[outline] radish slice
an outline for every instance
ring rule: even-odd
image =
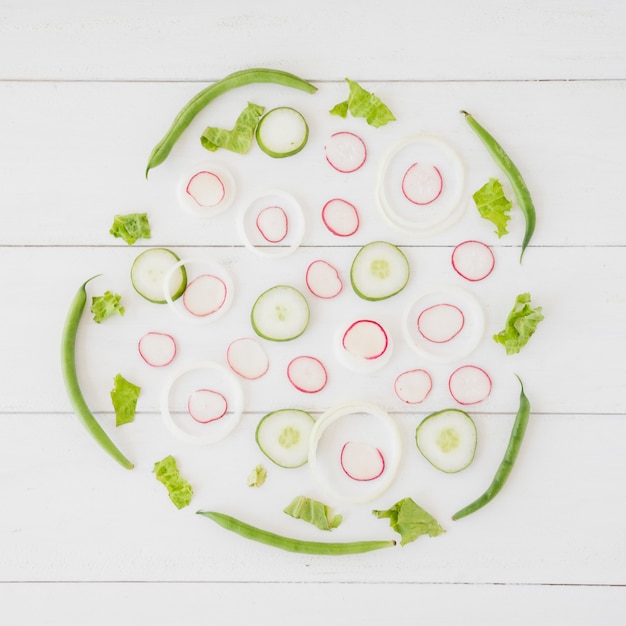
[[[195,216],[212,217],[226,210],[231,204],[234,197],[235,187],[232,177],[228,171],[211,163],[207,163],[195,167],[186,174],[181,180],[178,192],[179,201],[183,208]]]
[[[193,315],[201,317],[213,314],[223,306],[226,300],[227,292],[226,284],[219,277],[209,274],[205,274],[196,278],[188,284],[183,296],[183,303],[186,309]]]
[[[396,379],[394,383],[394,390],[399,399],[408,404],[418,404],[424,401],[432,389],[432,379],[430,375],[426,370],[420,369],[416,369],[401,373]]]
[[[227,352],[227,360],[229,365],[233,371],[245,379],[254,380],[263,376],[269,370],[269,361],[265,352],[259,343],[251,338],[242,338],[234,340],[228,347]]]
[[[193,175],[187,184],[185,191],[199,207],[213,207],[220,203],[224,198],[225,194],[225,188],[223,183],[219,176],[213,172],[207,171],[202,171]]]
[[[384,354],[388,346],[388,336],[384,329],[379,323],[372,320],[359,320],[351,325],[345,332],[343,336],[342,344],[345,350],[358,357],[368,360],[376,359]]]
[[[171,363],[176,355],[176,343],[173,337],[168,334],[156,332],[149,332],[139,339],[138,349],[141,356],[146,363],[154,367],[163,367]]]
[[[342,447],[340,458],[341,466],[347,476],[354,480],[361,481],[368,481],[377,479],[383,474],[385,467],[385,461],[382,453],[378,448],[367,443],[350,441]]]
[[[450,376],[448,385],[451,396],[460,404],[467,405],[480,403],[490,395],[492,387],[492,382],[487,372],[476,366],[468,365],[457,368]]]
[[[484,279],[493,271],[495,264],[495,259],[491,248],[485,244],[481,242],[473,240],[468,240],[457,245],[453,251],[451,260],[454,270],[461,276],[469,281],[476,282]]]
[[[332,134],[325,146],[326,159],[331,166],[336,170],[343,173],[351,173],[362,167],[366,160],[367,154],[366,145],[360,137],[351,132],[343,131]]]
[[[311,356],[300,356],[291,360],[287,368],[287,377],[294,387],[300,391],[307,393],[316,393],[322,390],[326,386],[328,378],[326,369],[320,360]]]
[[[418,317],[417,322],[419,332],[426,340],[436,343],[445,343],[450,341],[460,333],[464,325],[464,314],[457,306],[446,303],[441,303],[430,307],[422,311]]]
[[[404,174],[402,181],[402,192],[407,199],[414,204],[419,205],[426,205],[435,201],[441,194],[443,187],[443,180],[440,172],[438,168],[432,165],[416,162],[411,165]]]
[[[327,229],[334,235],[342,237],[347,237],[356,233],[360,224],[359,214],[355,206],[345,200],[339,198],[335,198],[328,201],[322,209],[322,220]]]
[[[226,414],[228,407],[228,403],[225,397],[221,393],[208,389],[198,389],[189,396],[188,403],[188,411],[192,418],[198,422],[204,424],[214,421],[221,418]]]
[[[329,299],[336,297],[343,290],[343,284],[337,270],[330,264],[323,260],[316,260],[309,265],[306,271],[306,283],[309,290],[312,294],[320,298]]]
[[[288,217],[284,210],[279,206],[268,206],[259,212],[256,219],[256,225],[259,231],[265,240],[271,243],[278,243],[284,240],[288,233]]]

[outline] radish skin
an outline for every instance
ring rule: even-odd
[[[454,248],[451,259],[452,266],[459,275],[469,281],[474,282],[481,281],[491,274],[495,265],[495,257],[490,247],[483,243],[475,240],[469,240],[459,244]]]
[[[156,332],[150,332],[141,337],[138,344],[138,349],[141,356],[148,365],[155,367],[163,367],[169,365],[174,359],[176,355],[176,343],[173,337],[168,334]]]
[[[370,481],[379,478],[383,473],[385,469],[385,461],[382,452],[377,448],[369,444],[360,442],[349,441],[345,443],[341,450],[340,459],[341,466],[346,475],[350,478],[357,481]]]
[[[379,323],[372,320],[358,320],[349,326],[343,335],[342,344],[343,348],[351,354],[369,361],[379,358],[384,354],[388,346],[388,337],[386,331]]]
[[[199,171],[190,178],[186,186],[186,192],[199,207],[215,207],[225,198],[225,187],[220,177],[215,173],[208,171]]]
[[[243,378],[250,380],[254,380],[263,376],[269,370],[269,360],[266,353],[258,342],[251,338],[243,338],[235,339],[227,348],[227,361],[231,369],[237,374]]]
[[[401,373],[396,379],[394,383],[394,390],[399,399],[407,404],[418,404],[424,401],[430,393],[432,389],[432,379],[430,375],[426,370],[420,369],[415,369]]]
[[[291,360],[287,368],[287,376],[292,385],[298,390],[305,393],[318,393],[326,386],[328,379],[326,368],[320,360],[311,356],[299,356]]]
[[[202,424],[206,424],[222,418],[227,413],[228,407],[227,399],[221,393],[208,389],[198,389],[191,394],[188,399],[188,412],[194,420]]]
[[[356,233],[360,225],[360,220],[358,212],[354,205],[340,198],[333,198],[327,202],[322,209],[322,220],[327,229],[333,234],[340,237],[348,237]]]
[[[216,276],[209,274],[205,274],[197,277],[188,284],[183,296],[183,303],[187,311],[193,315],[199,317],[205,317],[214,313],[220,309],[225,303],[227,295],[227,287],[223,280]]]
[[[270,243],[278,243],[284,240],[287,236],[289,229],[288,217],[285,211],[279,206],[268,206],[260,211],[256,219],[256,225],[263,238]]]
[[[419,315],[417,321],[418,329],[421,335],[426,339],[434,343],[447,343],[456,337],[462,330],[465,322],[463,313],[459,308],[452,304],[442,303],[424,309]]]
[[[323,299],[331,299],[339,295],[343,288],[343,283],[337,270],[329,263],[323,260],[316,260],[309,265],[306,271],[305,279],[307,287],[312,294]]]
[[[326,159],[331,166],[336,170],[342,173],[351,173],[356,171],[362,167],[366,161],[367,155],[366,145],[360,137],[353,133],[346,131],[343,131],[332,134],[325,147]]]
[[[443,187],[443,181],[441,173],[437,167],[430,165],[416,162],[411,165],[404,174],[402,181],[402,190],[404,195],[411,203],[422,206],[430,204],[436,200],[441,194]]]
[[[490,395],[492,387],[492,382],[490,377],[484,369],[473,365],[466,365],[458,368],[450,375],[448,383],[449,390],[452,396],[458,404],[467,405],[476,404],[482,402]]]

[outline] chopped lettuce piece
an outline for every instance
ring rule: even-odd
[[[402,546],[415,540],[422,535],[427,535],[434,537],[446,532],[439,524],[436,519],[422,508],[410,498],[405,498],[394,504],[389,510],[375,510],[371,512],[379,519],[384,518],[389,518],[391,527],[402,536],[400,543]]]
[[[247,481],[248,486],[253,487],[259,487],[263,485],[267,477],[267,472],[265,468],[261,465],[257,465],[250,473],[248,476]]]
[[[149,239],[151,236],[151,231],[149,221],[146,213],[132,213],[124,215],[115,215],[113,224],[110,230],[110,234],[117,238],[122,238],[127,244],[131,245],[141,238]]]
[[[241,154],[247,153],[251,147],[255,129],[261,116],[263,115],[264,107],[249,102],[246,107],[237,119],[232,130],[228,130],[215,127],[207,127],[204,131],[201,137],[201,142],[204,148],[213,152],[223,148]]]
[[[192,486],[181,476],[177,467],[176,461],[173,456],[169,455],[162,460],[155,463],[153,471],[156,475],[157,480],[166,486],[170,499],[178,509],[183,508],[190,504],[193,494]]]
[[[94,321],[99,323],[117,313],[123,316],[125,311],[124,306],[121,306],[121,297],[119,294],[115,294],[107,290],[102,296],[94,296],[92,299],[91,311],[94,315]]]
[[[119,373],[114,377],[114,387],[110,393],[116,417],[116,426],[120,426],[127,423],[134,421],[137,403],[141,388],[127,380]]]
[[[346,78],[350,90],[348,100],[339,103],[330,110],[331,114],[346,118],[349,112],[352,116],[365,118],[368,124],[374,127],[380,127],[396,119],[390,109],[374,94],[364,89],[356,82]]]
[[[493,337],[496,342],[502,344],[505,348],[507,355],[518,353],[534,333],[538,325],[544,318],[541,307],[531,308],[531,297],[529,293],[524,293],[516,296],[515,305],[509,314],[505,324],[505,328]]]
[[[508,233],[507,228],[508,222],[510,217],[509,212],[512,206],[512,201],[508,200],[504,194],[503,188],[498,179],[490,178],[486,184],[473,194],[473,198],[481,217],[492,222],[496,227],[496,233],[499,238]]]
[[[297,519],[301,519],[316,526],[319,529],[328,531],[338,527],[342,521],[342,515],[332,515],[332,509],[326,505],[318,501],[302,496],[298,496],[284,510],[285,513]]]

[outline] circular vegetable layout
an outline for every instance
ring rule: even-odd
[[[206,163],[194,167],[183,176],[179,185],[178,194],[179,202],[185,210],[195,216],[202,217],[213,217],[221,213],[230,207],[235,197],[235,183],[230,173],[224,168],[213,163]]]

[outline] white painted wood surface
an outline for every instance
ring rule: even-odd
[[[306,12],[297,3],[234,1],[222,6],[198,2],[53,2],[0,0],[0,253],[4,299],[0,337],[2,391],[0,398],[0,604],[3,624],[172,622],[212,616],[216,621],[274,623],[295,615],[300,623],[369,623],[412,617],[438,625],[462,619],[469,624],[616,624],[626,615],[625,379],[626,317],[623,191],[626,89],[626,7],[620,2],[391,2],[384,8],[369,2],[318,3]],[[302,269],[320,254],[336,263],[345,278],[356,247],[374,238],[387,238],[403,246],[415,269],[408,290],[386,307],[397,349],[390,367],[361,381],[334,363],[328,340],[338,316],[355,306],[374,313],[347,289],[336,302],[312,303],[313,325],[295,345],[268,346],[273,366],[265,379],[244,385],[248,410],[233,437],[210,449],[189,446],[170,437],[158,415],[158,392],[168,373],[148,371],[134,352],[138,336],[157,325],[177,334],[181,362],[200,357],[221,360],[229,337],[249,331],[247,316],[253,297],[278,276],[303,287]],[[324,499],[306,469],[274,471],[260,491],[245,487],[247,471],[263,459],[253,440],[255,425],[265,411],[293,403],[315,412],[347,399],[368,399],[392,411],[404,434],[405,450],[398,482],[371,506],[335,504],[346,520],[332,535],[338,540],[394,535],[368,512],[410,494],[444,523],[446,535],[370,555],[334,559],[291,555],[233,537],[193,513],[199,508],[222,509],[276,531],[313,539],[319,535],[279,512],[299,491]],[[452,246],[472,236],[493,244],[498,266],[487,282],[471,288],[487,311],[486,337],[499,330],[516,294],[527,289],[544,309],[546,319],[522,354],[509,358],[487,338],[472,358],[492,371],[495,393],[473,413],[482,436],[474,464],[459,476],[441,476],[418,455],[411,438],[420,417],[450,401],[444,385],[449,367],[433,366],[437,387],[417,412],[408,411],[389,391],[393,377],[416,360],[401,340],[397,314],[424,285],[446,282],[461,284],[448,265]],[[457,112],[461,107],[472,111],[499,136],[524,174],[538,206],[537,231],[521,267],[517,261],[524,223],[515,211],[508,237],[498,240],[470,207],[456,227],[422,242],[396,233],[381,223],[372,196],[379,158],[396,139],[422,131],[442,136],[457,148],[467,167],[469,190],[499,173]],[[182,168],[204,158],[196,138],[207,123],[228,126],[247,99],[273,106],[288,102],[304,112],[312,125],[309,146],[288,162],[272,162],[261,154],[212,156],[235,172],[242,200],[261,186],[285,187],[301,198],[309,219],[304,246],[287,263],[268,262],[260,275],[258,261],[242,247],[230,213],[200,224],[177,209],[174,190]],[[225,262],[236,277],[237,300],[230,315],[203,330],[181,326],[167,309],[147,306],[131,289],[127,269],[138,251],[152,245],[170,246],[182,254],[205,252]],[[90,295],[110,288],[124,295],[128,314],[97,327],[86,318],[79,337],[79,360],[85,392],[104,426],[137,465],[131,473],[120,469],[96,447],[72,416],[59,374],[59,335],[69,302],[79,282],[100,271],[105,275],[90,285]],[[253,86],[224,96],[194,122],[165,163],[144,180],[145,159],[184,102],[205,85],[235,70],[253,66],[277,67],[302,75],[320,86],[315,96],[269,86]],[[500,460],[515,412],[518,391],[512,372],[522,375],[534,410],[525,445],[506,489],[482,512],[453,524],[449,516],[486,486]],[[344,76],[359,80],[389,103],[399,121],[375,131],[354,120],[343,122],[324,113],[345,95]],[[345,127],[363,133],[371,155],[366,169],[347,181],[325,166],[320,152],[330,131]],[[304,399],[285,384],[282,371],[290,355],[317,350],[328,362],[332,383],[319,397]],[[318,218],[322,202],[338,187],[363,208],[363,228],[347,245],[328,236]],[[191,507],[177,512],[151,473],[152,463],[171,452],[196,490]],[[135,423],[114,429],[108,394],[114,374],[122,368],[144,386]],[[114,213],[148,211],[154,238],[129,247],[107,234]]]

